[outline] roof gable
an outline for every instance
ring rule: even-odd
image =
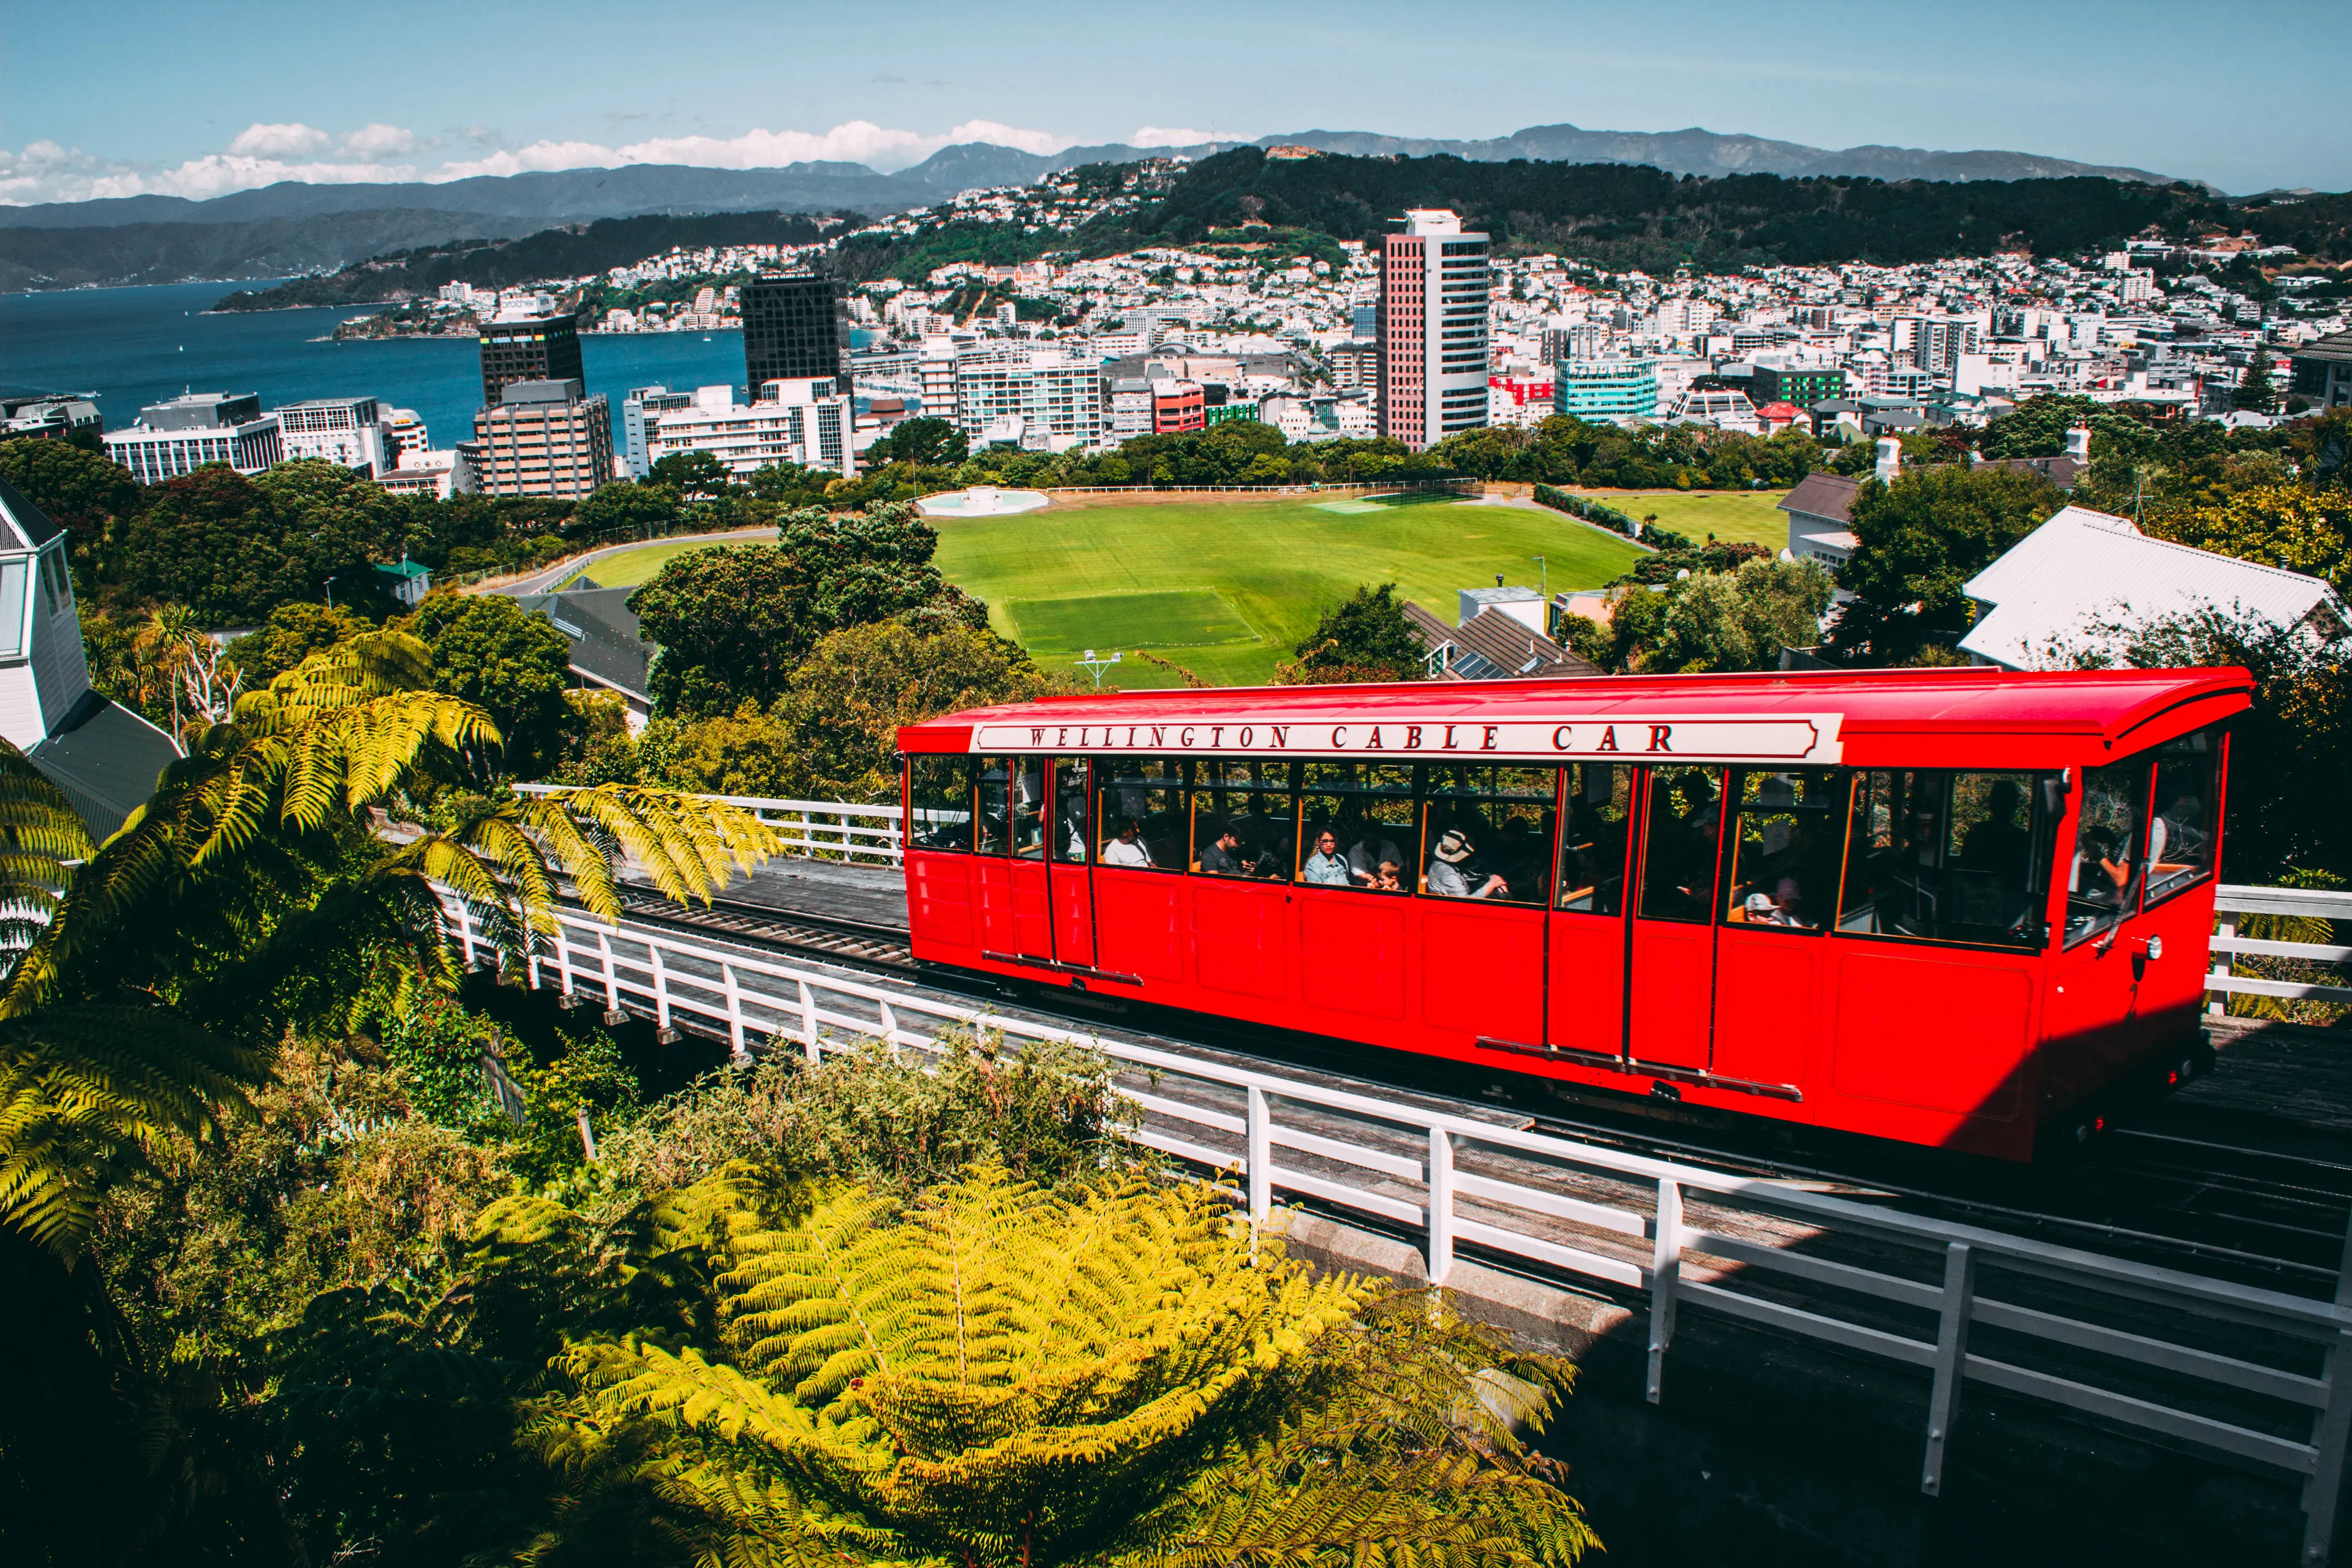
[[[0,549],[37,549],[66,531],[5,479],[0,479]]]
[[[1828,519],[1842,524],[1851,523],[1851,506],[1862,482],[1858,479],[1818,471],[1807,475],[1778,504],[1779,510]]]
[[[2145,535],[2126,519],[2071,505],[2059,511],[1968,583],[1968,596],[1990,606],[1960,643],[1962,649],[2012,668],[2043,668],[2079,652],[2120,653],[2131,628],[2209,608],[2251,615],[2282,626],[2294,626],[2320,609],[2352,626],[2352,616],[2326,581]]]

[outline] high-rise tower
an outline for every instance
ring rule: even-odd
[[[761,278],[741,288],[739,294],[743,329],[748,386],[756,392],[771,381],[831,378],[844,395],[850,391],[850,331],[846,302],[841,285],[834,279],[805,275]]]
[[[1404,214],[1405,232],[1383,237],[1379,260],[1379,432],[1419,451],[1453,434],[1487,424],[1489,351],[1489,247],[1487,235],[1465,233],[1452,211],[1415,209]]]

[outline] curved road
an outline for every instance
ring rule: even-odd
[[[555,584],[563,582],[606,557],[665,543],[680,542],[698,544],[755,539],[772,542],[777,530],[772,526],[705,534],[674,535],[654,540],[630,542],[601,548],[513,583],[485,591],[514,597],[550,592]]]

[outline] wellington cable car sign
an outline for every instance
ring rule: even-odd
[[[1602,759],[1835,766],[1841,760],[1840,714],[1748,716],[1665,714],[1599,718],[1568,715],[1496,720],[1486,715],[1401,721],[1362,719],[1307,721],[1242,713],[1214,721],[1091,724],[983,724],[973,727],[971,752],[1109,752],[1324,757],[1483,757],[1496,760]]]

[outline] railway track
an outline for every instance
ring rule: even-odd
[[[1647,1103],[1566,1102],[1552,1085],[1534,1079],[1506,1079],[1476,1103],[1527,1112],[1537,1129],[1738,1174],[1802,1183],[1815,1190],[2116,1252],[2174,1267],[2192,1264],[2283,1289],[2326,1288],[2336,1277],[2352,1222],[2352,1164],[2123,1124],[2060,1168],[2017,1168],[1902,1146],[1870,1147],[1861,1139],[1767,1123],[1697,1131],[1689,1121],[1662,1121]],[[826,962],[902,977],[997,1001],[1017,993],[1020,1010],[1073,1027],[1102,1030],[1112,1018],[1130,1020],[1133,1032],[1234,1055],[1274,1068],[1304,1068],[1462,1100],[1458,1064],[1252,1026],[1040,987],[922,972],[902,931],[886,926],[719,901],[709,908],[682,907],[646,889],[624,889],[623,900],[631,919],[693,934],[754,943]]]

